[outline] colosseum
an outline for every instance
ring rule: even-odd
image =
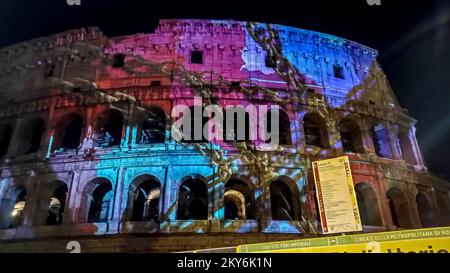
[[[364,232],[405,229],[450,225],[450,184],[429,172],[422,158],[415,132],[416,121],[401,107],[377,59],[378,52],[361,44],[328,34],[278,25],[228,20],[174,20],[162,20],[154,33],[107,37],[97,28],[77,29],[0,48],[0,252],[68,252],[68,242],[77,241],[83,252],[166,252],[232,246],[241,244],[321,236],[311,162],[322,159],[349,156]],[[170,126],[179,118],[172,116],[172,109],[177,105],[203,109],[210,104],[228,106],[267,105],[266,118],[274,106],[280,107],[278,144],[249,139],[248,126],[243,138],[219,141],[175,141]],[[202,106],[194,105],[193,97],[202,97]],[[245,113],[232,118],[250,121]],[[200,121],[208,124],[208,116]]]

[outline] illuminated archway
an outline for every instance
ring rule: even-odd
[[[229,190],[225,192],[224,197],[224,205],[225,209],[224,218],[227,220],[245,220],[246,211],[245,202],[245,198],[241,192],[233,190]]]
[[[224,206],[225,204],[225,219],[254,219],[254,207],[253,209],[254,199],[253,192],[250,188],[247,183],[241,180],[235,178],[231,178],[225,185]]]
[[[392,158],[392,152],[390,144],[390,140],[388,130],[381,124],[375,124],[371,129],[371,133],[372,139],[376,154],[380,157],[387,158]]]
[[[165,113],[162,109],[158,108],[151,108],[143,121],[141,125],[140,136],[138,136],[139,142],[143,144],[164,143],[165,139],[166,127],[167,118]]]
[[[208,216],[208,194],[206,184],[204,181],[198,178],[187,178],[181,185],[179,189],[178,197],[177,220],[207,220]]]
[[[144,175],[135,179],[132,184],[130,188],[130,193],[132,201],[132,210],[131,221],[152,221],[159,222],[159,208],[161,192],[161,184],[153,177],[148,175]]]
[[[88,183],[85,191],[88,196],[88,205],[87,203],[89,209],[87,217],[87,221],[90,223],[99,222],[107,222],[110,216],[111,203],[113,196],[112,186],[111,182],[106,179],[102,178],[97,178]]]
[[[22,224],[24,219],[24,213],[26,204],[28,197],[27,191],[24,186],[20,185],[15,185],[6,192],[4,194],[1,201],[0,206],[0,228],[5,229],[12,228],[16,228]]]
[[[66,203],[68,188],[65,183],[58,181],[54,181],[55,189],[52,195],[49,199],[48,214],[46,222],[47,225],[58,225],[62,224],[64,212],[65,207]]]

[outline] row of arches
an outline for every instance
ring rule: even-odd
[[[360,128],[356,122],[349,118],[345,118],[340,121],[338,128],[343,151],[351,153],[366,153],[366,149],[364,145],[364,137]],[[305,143],[308,145],[324,148],[328,148],[330,144],[329,141],[327,128],[324,120],[317,114],[307,114],[304,118],[303,123],[305,138]],[[371,127],[370,132],[371,140],[373,144],[375,152],[379,157],[388,158],[393,158],[393,152],[390,139],[389,132],[383,125],[377,123]],[[406,132],[400,131],[397,138],[403,159],[410,164],[414,165],[418,164],[416,158],[412,142],[409,136]]]
[[[123,130],[125,119],[122,113],[116,110],[109,110],[96,120],[94,128],[97,145],[101,147],[109,147],[120,145],[123,137]],[[164,111],[154,106],[143,115],[139,124],[135,142],[143,144],[163,143],[166,138],[166,128],[168,120]],[[65,150],[76,149],[80,146],[85,125],[82,117],[77,114],[67,114],[58,125],[54,137],[54,150]],[[317,113],[307,113],[302,120],[305,144],[322,148],[329,148],[331,144],[325,119]],[[20,144],[13,153],[17,155],[33,153],[39,150],[42,136],[46,129],[44,120],[40,118],[28,120],[20,129],[19,138]],[[365,153],[364,137],[357,123],[349,118],[345,118],[340,121],[338,128],[343,151],[354,153]],[[392,158],[393,154],[388,130],[382,124],[376,124],[370,129],[371,138],[376,154],[381,157]],[[410,135],[404,132],[399,132],[397,140],[404,160],[413,165],[418,164]],[[279,135],[280,145],[293,145],[293,140],[290,117],[282,109],[279,113]],[[13,131],[11,125],[0,125],[0,157],[7,155]],[[246,121],[245,133],[240,135],[235,134],[232,139],[236,141],[250,141],[250,121],[248,112],[245,117]],[[200,141],[194,141],[194,129],[188,133],[192,141],[185,142],[207,142],[205,135]],[[228,124],[225,117],[225,128],[230,125],[237,133],[237,116],[234,116],[234,124]],[[267,112],[268,130],[271,131],[271,110]],[[208,118],[202,118],[202,126],[208,122]],[[195,118],[193,118],[191,128],[194,128]],[[224,130],[224,138],[226,139],[226,130]],[[194,107],[190,107],[193,112]]]
[[[7,124],[0,125],[0,158],[5,156],[9,153],[16,155],[24,155],[37,152],[40,148],[43,136],[47,126],[45,121],[41,118],[33,118],[23,123],[18,130],[18,144],[14,151],[9,151],[13,133],[13,129],[11,125]],[[72,113],[63,117],[61,121],[57,124],[53,138],[54,150],[68,150],[77,149],[80,147],[85,127],[85,122],[82,116],[74,113]],[[96,133],[95,139],[98,147],[111,147],[121,144],[123,127],[125,119],[121,112],[114,110],[109,110],[103,114],[96,121],[94,129]],[[161,143],[165,141],[166,119],[166,115],[160,108],[148,109],[148,111],[138,127],[138,134],[136,142],[143,144]]]
[[[151,175],[145,175],[135,179],[128,190],[127,208],[123,217],[123,221],[148,221],[159,222],[161,218],[161,198],[162,192],[161,183]],[[200,177],[190,176],[182,180],[178,190],[176,220],[208,220],[208,190],[207,183]],[[250,182],[238,178],[232,178],[224,185],[223,208],[223,219],[228,220],[248,220],[255,219],[256,215],[255,190]],[[282,177],[270,183],[270,198],[271,216],[273,220],[286,221],[297,221],[302,219],[302,215],[299,191],[294,184]],[[106,222],[111,219],[111,215],[114,197],[113,184],[105,178],[98,178],[87,183],[83,191],[83,202],[86,206],[86,217],[84,221],[91,223]],[[26,189],[22,186],[17,186],[8,195],[4,196],[0,206],[1,219],[0,228],[14,228],[19,226],[23,223],[28,194]],[[358,183],[355,188],[362,224],[370,226],[383,226],[377,195],[369,183]],[[58,225],[62,223],[67,199],[68,189],[66,183],[54,181],[48,194],[41,195],[41,201],[47,209],[44,224],[49,225]],[[410,207],[405,194],[400,189],[393,187],[386,194],[393,225],[402,228],[414,228]],[[431,200],[425,193],[419,191],[416,197],[417,208],[422,227],[432,227],[438,224]],[[438,199],[441,217],[448,220],[448,208],[444,201]]]
[[[413,226],[412,222],[409,205],[406,199],[405,194],[396,188],[393,188],[388,191],[387,196],[389,203],[389,207],[392,217],[393,223],[395,226],[409,228]],[[416,202],[421,225],[423,227],[432,227],[438,225],[436,214],[433,208],[431,200],[426,193],[419,191],[416,196]],[[447,220],[449,212],[446,210],[447,206],[442,200],[438,198],[437,200],[441,216],[445,220]]]
[[[160,210],[161,184],[156,178],[147,175],[136,179],[130,187],[129,192],[128,215],[124,216],[131,221],[160,221]],[[208,220],[208,190],[205,180],[197,177],[190,177],[183,180],[178,190],[176,220]],[[255,203],[254,191],[247,182],[237,179],[232,179],[225,184],[224,203],[224,219],[233,220],[255,219],[254,208]],[[102,178],[97,178],[87,184],[83,192],[87,206],[87,222],[106,222],[111,216],[113,193],[113,186],[109,180]],[[293,194],[290,187],[284,182],[278,180],[271,183],[270,191],[272,203],[272,217],[276,220],[287,220],[292,221],[300,219],[299,205],[294,204],[298,193]],[[19,185],[15,190],[17,194],[9,205],[3,199],[2,206],[2,215],[8,217],[2,217],[2,228],[14,228],[22,224],[27,199],[27,190]],[[46,225],[57,225],[62,223],[65,204],[67,197],[67,187],[64,183],[56,181],[57,186],[48,200],[48,207]]]
[[[358,206],[361,218],[363,224],[373,226],[381,226],[382,224],[379,207],[375,191],[366,183],[360,183],[355,186],[355,191],[358,203]],[[397,188],[393,187],[386,194],[386,196],[393,225],[400,228],[412,228],[414,227],[409,203],[405,194]],[[416,204],[421,226],[425,228],[430,227],[438,226],[437,218],[433,208],[431,199],[423,192],[419,191],[416,196]],[[442,200],[438,198],[438,202],[440,213],[444,219],[450,220],[449,213],[447,206]]]

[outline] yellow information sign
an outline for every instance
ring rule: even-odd
[[[349,160],[347,156],[312,162],[318,203],[323,234],[341,233],[357,231],[362,231],[362,225],[359,212],[353,183]]]
[[[353,235],[326,237],[317,238],[275,242],[257,244],[243,245],[239,246],[237,250],[240,253],[450,253],[450,227],[443,227],[437,228],[409,230],[379,233],[372,233]]]

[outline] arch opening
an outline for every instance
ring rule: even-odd
[[[371,129],[371,134],[376,154],[380,157],[387,158],[392,158],[392,151],[390,145],[390,140],[388,131],[384,126],[380,124],[375,124]]]
[[[361,132],[359,126],[353,120],[346,118],[341,121],[339,125],[339,129],[341,138],[342,146],[344,152],[357,153],[364,153],[364,147]]]
[[[27,190],[22,186],[17,186],[14,190],[12,194],[12,198],[8,200],[4,200],[2,206],[3,206],[2,210],[7,214],[3,217],[2,217],[5,222],[2,226],[6,228],[16,228],[23,224],[25,208],[27,203],[28,195]]]
[[[382,223],[376,195],[374,191],[370,185],[366,183],[360,183],[355,186],[355,191],[357,199],[358,207],[360,213],[361,219],[363,225],[376,226],[382,226]]]
[[[73,149],[77,149],[81,142],[83,127],[83,118],[76,114],[71,114],[62,125],[64,128],[62,135],[61,144],[59,145],[59,149],[68,150]]]
[[[387,193],[387,198],[389,202],[389,206],[393,223],[396,226],[402,228],[412,228],[412,224],[410,216],[410,212],[406,197],[403,192],[396,188],[391,188]]]
[[[178,199],[177,220],[207,220],[208,216],[208,194],[206,185],[201,179],[193,178],[189,178],[180,185]]]
[[[227,197],[225,197],[225,205],[224,203],[225,211],[225,219],[230,220],[239,220],[244,219],[241,212],[241,205],[231,198]]]
[[[248,185],[244,181],[237,179],[230,179],[225,185],[225,196],[224,194],[225,210],[224,214],[226,219],[230,219],[232,220],[236,219],[243,220],[250,219],[254,219],[254,207],[253,209],[254,199],[253,192]],[[236,211],[234,207],[236,207]]]
[[[50,199],[48,210],[48,214],[46,222],[46,225],[58,225],[62,224],[64,212],[65,207],[66,203],[68,189],[67,185],[63,184],[60,184],[55,190]]]
[[[138,184],[136,188],[133,192],[133,207],[131,221],[152,221],[159,222],[159,207],[161,192],[161,186],[159,182],[152,178],[149,178]]]
[[[124,118],[121,112],[115,110],[111,110],[106,113],[105,118],[106,119],[100,120],[99,128],[98,145],[101,147],[111,147],[121,145]]]
[[[111,182],[105,179],[97,179],[90,182],[90,186],[96,188],[92,192],[90,197],[88,217],[88,222],[91,223],[100,222],[104,222],[108,221],[108,217],[110,216],[110,208],[113,195],[112,186]]]
[[[400,132],[398,136],[399,143],[402,154],[403,159],[408,163],[414,165],[418,164],[417,163],[415,156],[414,150],[410,139],[406,133],[402,132]]]
[[[419,192],[416,197],[416,201],[420,219],[422,227],[427,228],[436,226],[436,220],[433,208],[429,200],[425,194],[421,192]]]
[[[271,182],[270,187],[271,208],[272,214],[272,219],[275,220],[290,221],[294,221],[299,220],[298,214],[300,214],[296,212],[296,208],[293,200],[298,201],[292,197],[295,197],[293,193],[290,188],[285,182],[278,180]]]
[[[165,113],[162,109],[158,108],[153,108],[148,111],[148,114],[142,123],[141,127],[140,142],[141,144],[145,144],[164,143],[166,135],[166,126],[167,118]]]
[[[304,116],[303,123],[305,141],[306,145],[316,146],[322,148],[328,148],[328,133],[326,127],[325,121],[316,113],[310,113]]]

